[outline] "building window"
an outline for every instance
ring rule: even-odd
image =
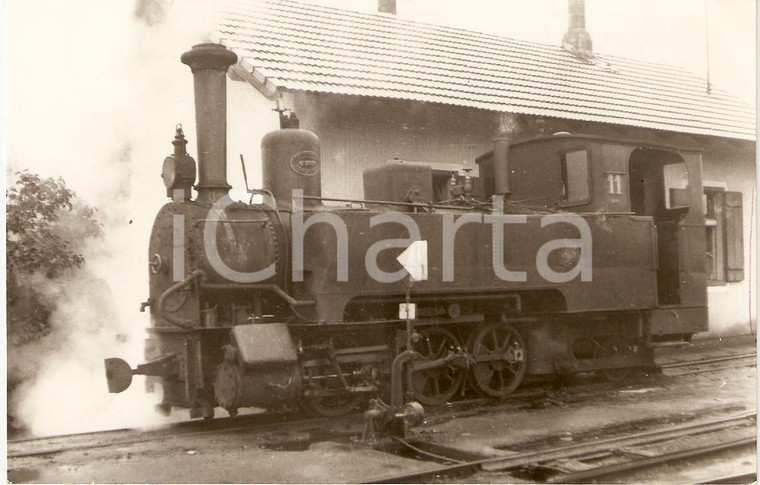
[[[706,239],[707,284],[716,285],[740,281],[744,279],[743,262],[742,194],[738,192],[728,192],[721,188],[713,187],[705,187],[704,196]]]
[[[725,278],[723,250],[723,205],[724,193],[721,189],[705,188],[705,214],[706,236],[707,278],[709,283],[716,284],[721,284],[725,283]]]
[[[561,172],[562,178],[562,202],[565,204],[576,204],[588,202],[590,198],[589,178],[588,155],[587,150],[583,150],[569,151],[562,154]]]

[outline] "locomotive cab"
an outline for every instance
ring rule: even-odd
[[[596,214],[599,218],[623,217],[633,220],[652,221],[651,245],[655,250],[653,285],[656,290],[656,300],[649,318],[650,332],[655,339],[688,339],[692,334],[707,330],[705,244],[701,153],[670,147],[598,137],[563,133],[514,144],[509,149],[509,168],[511,172],[511,193],[508,200],[536,209],[574,212],[581,214]],[[494,152],[489,152],[476,159],[480,169],[484,198],[494,195]],[[630,289],[635,292],[644,291],[643,287]]]

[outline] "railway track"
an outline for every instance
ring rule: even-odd
[[[646,458],[637,458],[613,464],[594,467],[581,471],[560,474],[550,478],[547,483],[571,483],[586,482],[612,476],[644,469],[658,465],[673,463],[731,450],[741,449],[756,444],[756,436],[750,436],[726,442],[691,448]],[[750,481],[755,481],[753,476]]]
[[[711,372],[740,367],[755,366],[757,355],[753,351],[752,353],[747,353],[688,361],[664,364],[659,366],[660,370],[667,376],[677,376]],[[672,369],[679,369],[674,372],[670,371]]]
[[[596,479],[627,473],[665,463],[670,463],[719,452],[753,446],[756,442],[754,427],[757,412],[751,411],[713,419],[694,422],[562,447],[521,452],[505,457],[481,459],[464,462],[438,454],[425,452],[425,443],[405,443],[421,454],[429,455],[430,460],[450,462],[432,469],[410,473],[372,478],[362,483],[423,483],[474,475],[478,473],[511,473],[522,478],[551,483],[566,483],[589,482]],[[710,433],[719,433],[728,431],[743,430],[746,436],[716,443],[681,447],[675,450],[666,452],[651,452],[653,447],[692,440]]]
[[[13,459],[60,454],[65,452],[131,445],[167,438],[202,436],[208,434],[240,433],[244,432],[259,433],[347,427],[363,424],[363,412],[359,412],[337,418],[325,417],[304,418],[299,415],[291,413],[264,413],[221,418],[208,421],[193,420],[175,423],[162,428],[150,430],[130,429],[120,429],[33,438],[8,441],[7,459]],[[479,399],[455,402],[448,406],[437,408],[428,417],[432,420],[443,421],[457,417],[486,413],[494,410],[519,409],[529,407],[534,400],[546,398],[547,392],[540,389],[533,389],[518,393],[503,401],[495,401],[491,399]],[[355,426],[357,436],[361,432],[362,426]]]
[[[53,455],[65,452],[131,445],[164,438],[193,437],[209,434],[221,434],[251,432],[265,433],[290,429],[307,429],[333,427],[361,422],[363,414],[357,413],[339,418],[318,417],[305,419],[298,415],[279,413],[262,413],[231,418],[221,418],[211,421],[190,421],[178,423],[156,430],[147,430],[125,429],[18,440],[8,442],[7,458],[12,459],[37,456]]]
[[[757,356],[755,352],[745,353],[733,355],[717,357],[715,358],[707,358],[688,361],[671,363],[660,365],[659,367],[664,369],[669,368],[688,367],[687,366],[707,364],[721,363],[729,361],[734,361],[748,359],[756,359]]]
[[[164,438],[182,436],[191,437],[214,433],[263,432],[281,431],[285,429],[303,429],[356,424],[362,420],[362,413],[357,413],[341,418],[304,418],[298,415],[283,413],[263,413],[230,418],[218,418],[211,421],[185,421],[155,430],[120,429],[8,441],[7,459],[51,455],[72,451],[131,445]],[[586,382],[563,387],[558,393],[541,387],[530,387],[517,392],[505,400],[478,399],[456,402],[451,405],[435,409],[426,417],[429,424],[454,418],[510,409],[520,409],[550,405],[555,399],[562,399],[561,404],[567,404],[567,400],[577,401],[585,396],[596,395],[600,392],[617,389],[618,385],[604,382]],[[745,353],[736,355],[663,364],[660,369],[686,368],[719,363],[738,362],[757,357],[755,353]],[[707,372],[724,368],[716,368],[692,370],[683,373]]]
[[[755,482],[757,478],[757,473],[747,473],[743,474],[727,475],[723,475],[716,477],[708,478],[700,481],[701,483],[710,484],[746,484]]]

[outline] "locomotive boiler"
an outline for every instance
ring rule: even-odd
[[[511,143],[505,135],[495,138],[493,150],[478,157],[479,177],[451,173],[441,181],[427,164],[398,162],[371,167],[364,174],[364,199],[351,200],[322,197],[320,142],[315,134],[299,128],[297,117],[281,115],[281,128],[262,140],[263,189],[254,190],[262,202],[232,202],[226,177],[226,72],[237,56],[219,44],[200,44],[181,56],[194,73],[198,164],[187,154],[184,134],[177,128],[173,153],[164,162],[162,174],[170,200],[155,217],[148,259],[150,325],[145,362],[133,369],[121,359],[105,360],[109,391],[122,392],[135,374],[146,375],[163,386],[162,409],[187,408],[193,417],[212,417],[217,406],[235,415],[241,407],[273,408],[298,404],[319,415],[338,416],[369,402],[390,402],[394,413],[411,400],[433,406],[479,394],[500,399],[515,390],[526,376],[596,371],[616,381],[632,369],[653,366],[653,347],[663,342],[688,341],[694,333],[707,330],[704,218],[702,210],[701,156],[698,152],[585,135],[559,134]],[[425,241],[425,278],[413,283],[396,258],[416,241]]]

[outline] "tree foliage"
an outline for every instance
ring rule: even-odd
[[[95,217],[95,210],[76,199],[76,194],[68,188],[62,178],[43,178],[29,171],[17,172],[17,181],[6,191],[6,267],[8,326],[8,343],[19,344],[34,340],[49,333],[49,316],[55,303],[47,300],[39,288],[39,283],[32,283],[35,277],[53,281],[61,278],[68,271],[79,267],[85,262],[81,251],[82,245],[87,239],[101,235],[101,226]]]
[[[6,192],[6,223],[7,267],[9,272],[42,272],[49,278],[55,278],[67,269],[80,266],[84,261],[83,256],[74,250],[74,246],[88,237],[97,236],[100,232],[100,226],[94,218],[94,209],[82,204],[74,205],[75,193],[66,187],[65,182],[60,177],[43,179],[38,175],[25,171],[17,173],[18,179]],[[60,224],[64,211],[75,212],[76,218],[64,217],[66,224]]]

